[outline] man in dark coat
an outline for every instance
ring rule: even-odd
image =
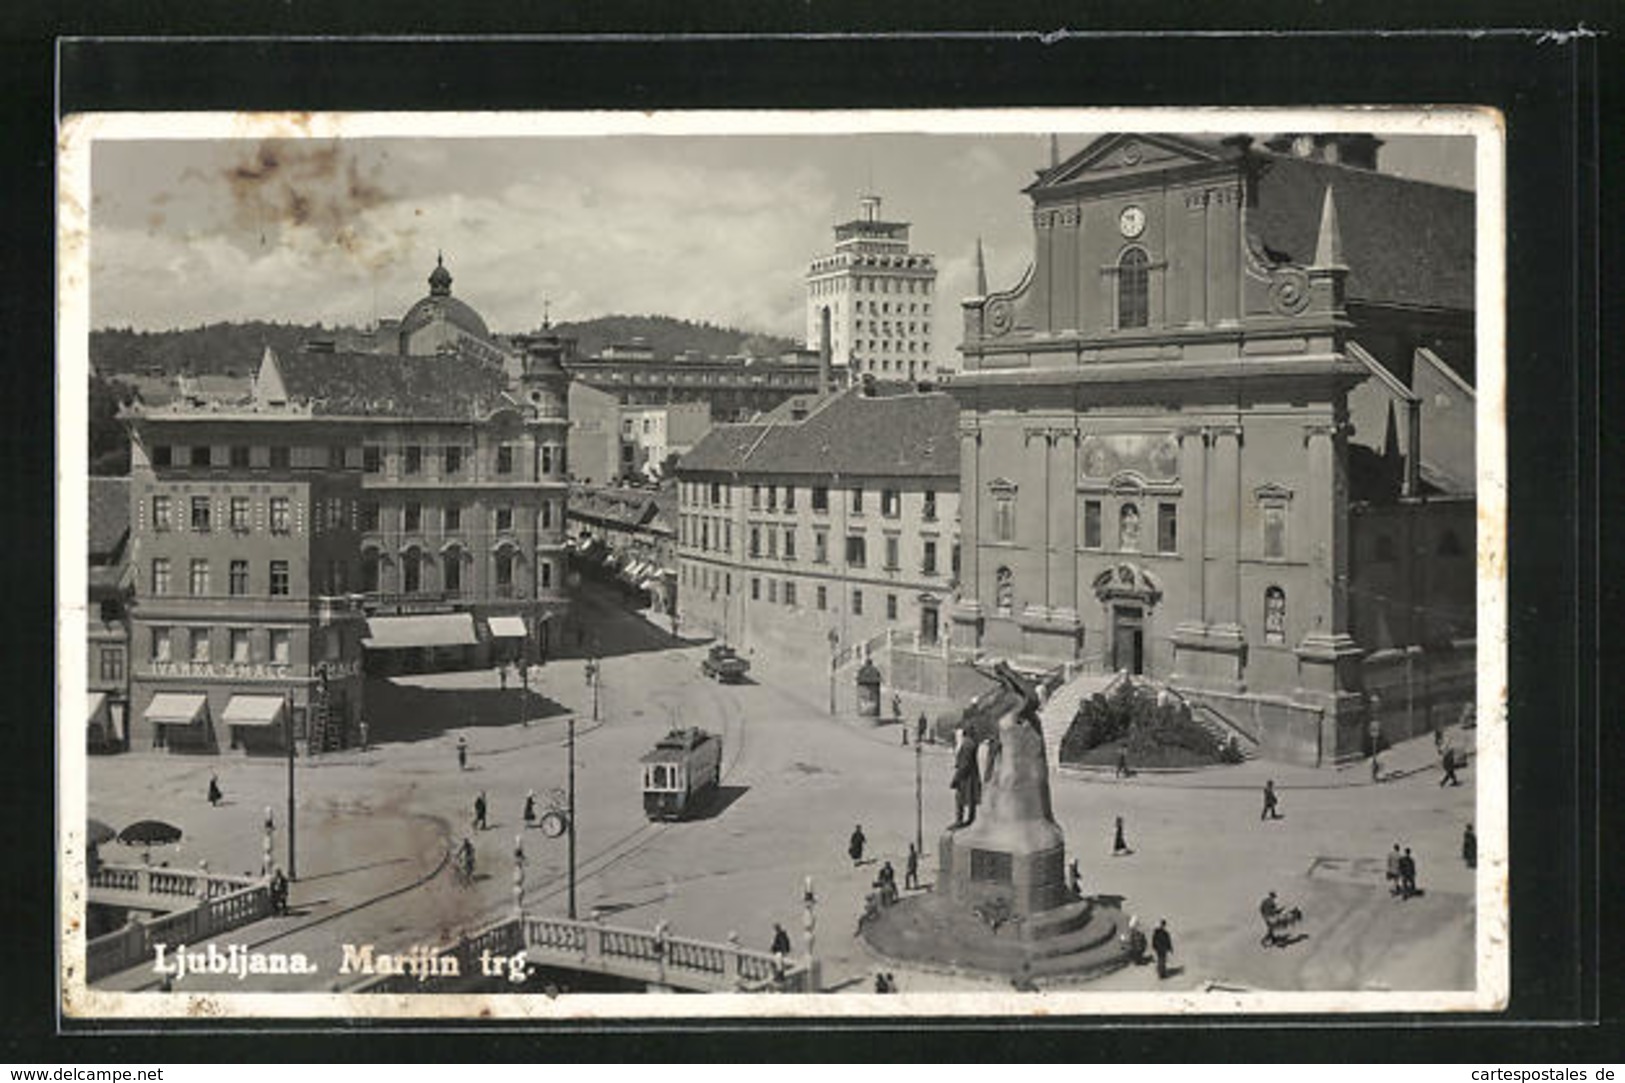
[[[487,811],[487,805],[485,793],[481,790],[476,799],[474,805],[474,825],[477,830],[482,830],[486,829]]]
[[[915,845],[911,841],[907,855],[905,869],[905,888],[911,890],[919,890],[918,868],[919,864],[919,855]]]
[[[1477,841],[1473,826],[1469,823],[1464,830],[1462,845],[1462,855],[1465,865],[1470,869],[1476,868]]]
[[[792,948],[789,935],[780,924],[774,923],[774,934],[771,944],[771,953],[775,955],[787,955],[791,953]]]
[[[1157,964],[1157,971],[1159,979],[1168,977],[1167,958],[1173,951],[1173,945],[1171,937],[1166,925],[1166,919],[1162,919],[1152,936],[1151,945]]]
[[[465,736],[459,735],[456,748],[458,761],[460,769],[466,769],[467,765],[467,742]]]
[[[1115,819],[1113,850],[1114,855],[1133,853],[1126,842],[1124,822],[1123,817],[1119,816]]]
[[[223,798],[223,794],[218,782],[218,775],[211,775],[207,791],[207,798],[211,806],[218,806]]]
[[[1278,797],[1273,785],[1273,780],[1267,780],[1263,795],[1263,806],[1260,819],[1277,819],[1282,818],[1278,810]]]
[[[1453,746],[1446,746],[1443,752],[1441,761],[1443,773],[1439,785],[1442,787],[1446,785],[1459,786],[1460,782],[1456,775],[1458,765],[1457,753]]]
[[[848,853],[854,865],[861,864],[866,838],[860,825],[856,825],[849,839]]]
[[[928,729],[928,721],[926,713],[922,711],[919,717],[917,725],[916,740],[916,744],[922,744],[926,741]]]
[[[1416,894],[1416,864],[1410,849],[1406,847],[1400,859],[1401,898],[1409,898]]]
[[[955,751],[955,767],[950,786],[955,790],[955,821],[953,826],[957,828],[967,826],[974,822],[981,793],[981,781],[977,761],[977,743],[966,730],[960,730],[960,740]]]

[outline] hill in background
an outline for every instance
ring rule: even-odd
[[[215,323],[193,328],[151,332],[110,328],[91,331],[89,350],[91,364],[100,374],[207,374],[247,376],[253,371],[267,345],[280,354],[297,352],[303,343],[314,338],[344,338],[361,332],[354,328],[307,324],[252,321]],[[657,315],[611,315],[554,326],[559,335],[576,338],[580,356],[594,356],[607,346],[640,339],[660,359],[693,350],[703,356],[746,355],[773,358],[797,345],[792,339]]]

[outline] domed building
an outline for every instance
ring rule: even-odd
[[[429,294],[413,304],[398,324],[398,353],[402,355],[432,355],[447,352],[456,352],[465,340],[488,346],[493,342],[490,330],[480,314],[468,304],[452,296],[452,276],[445,266],[442,255],[437,253],[437,264],[428,277]]]

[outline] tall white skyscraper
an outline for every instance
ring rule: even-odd
[[[881,219],[879,195],[861,196],[859,217],[834,226],[834,251],[814,257],[807,274],[807,344],[812,349],[822,349],[821,312],[829,309],[832,365],[849,367],[850,378],[872,373],[878,379],[905,380],[931,378],[937,368],[932,359],[932,327],[937,273],[933,255],[910,250],[910,223]]]

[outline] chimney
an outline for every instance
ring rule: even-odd
[[[830,309],[827,305],[820,308],[819,391],[820,398],[829,394],[831,381],[831,320]]]

